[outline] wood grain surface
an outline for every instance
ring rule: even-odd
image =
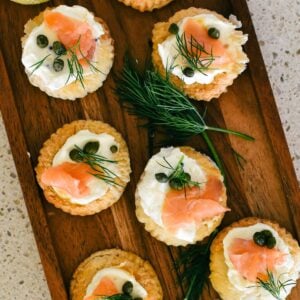
[[[248,133],[256,138],[255,142],[247,142],[238,138],[217,134],[210,134],[223,160],[227,173],[229,206],[233,210],[226,215],[222,227],[245,216],[257,216],[271,219],[286,227],[296,238],[300,238],[300,204],[299,189],[277,110],[245,0],[175,0],[171,5],[151,13],[141,13],[123,5],[116,0],[51,1],[46,4],[37,6],[21,6],[6,0],[1,0],[0,5],[1,48],[0,63],[0,105],[18,172],[21,185],[50,290],[53,300],[67,300],[70,280],[73,272],[80,262],[97,250],[116,247],[131,251],[150,261],[157,272],[163,288],[165,300],[182,300],[184,287],[180,285],[172,263],[180,251],[173,247],[168,247],[152,238],[137,221],[134,211],[134,193],[137,182],[149,157],[149,140],[147,130],[137,126],[141,123],[122,109],[113,91],[115,85],[114,78],[122,69],[124,53],[128,50],[142,64],[149,59],[151,52],[151,31],[154,23],[167,19],[178,10],[192,6],[207,8],[217,11],[227,17],[233,13],[243,22],[243,31],[249,34],[249,40],[245,47],[251,61],[247,69],[221,98],[208,104],[208,123]],[[55,131],[64,124],[77,119],[96,119],[109,123],[122,133],[128,144],[133,170],[131,181],[119,202],[112,207],[94,216],[86,217],[75,217],[64,213],[46,202],[41,191],[37,186],[33,169],[37,162],[38,153],[44,141]],[[24,24],[48,6],[56,6],[63,3],[70,5],[79,4],[84,6],[106,21],[115,40],[116,54],[114,66],[103,88],[83,99],[73,102],[52,99],[38,89],[30,85],[21,63],[21,39]],[[186,142],[201,151],[207,151],[200,137],[196,137]],[[205,288],[202,300],[217,299],[217,295],[209,285]],[[232,147],[247,159],[247,163],[240,167],[230,147]],[[300,299],[300,284],[288,298],[295,300]]]

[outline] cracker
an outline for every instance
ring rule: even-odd
[[[31,84],[39,88],[49,96],[66,100],[73,100],[85,97],[88,93],[92,93],[102,86],[108,75],[113,64],[114,54],[114,42],[110,34],[107,24],[102,19],[94,17],[96,21],[103,26],[105,33],[100,38],[93,59],[93,65],[102,72],[94,72],[94,73],[84,77],[84,83],[85,87],[83,88],[79,80],[73,82],[57,90],[52,90],[47,87],[40,78],[40,77],[25,70]],[[42,12],[33,19],[28,21],[25,25],[24,30],[25,35],[21,39],[23,49],[27,39],[34,28],[42,24],[43,22],[43,16],[44,12]]]
[[[96,273],[104,268],[113,267],[118,267],[132,274],[135,278],[143,287],[147,291],[148,295],[145,300],[163,300],[163,294],[161,286],[156,274],[150,263],[144,260],[138,256],[132,253],[118,249],[110,249],[108,250],[100,251],[95,253],[81,263],[73,275],[70,288],[71,300],[82,300],[85,295],[87,287]]]
[[[118,0],[128,6],[130,6],[142,12],[147,11],[152,11],[153,9],[157,9],[167,5],[168,4],[174,0]]]
[[[139,221],[145,225],[145,228],[152,236],[168,245],[177,246],[185,246],[191,243],[177,238],[162,227],[153,221],[152,218],[145,214],[141,204],[141,199],[136,189],[135,199],[136,207],[136,215]],[[190,147],[180,147],[180,149],[184,154],[193,159],[202,167],[205,173],[209,176],[217,177],[223,180],[223,178],[219,170],[216,166],[210,159],[210,158],[198,152]],[[195,239],[193,243],[200,241],[211,234],[220,224],[224,216],[224,212],[223,214],[219,215],[208,221],[204,221],[198,228]],[[227,202],[226,189],[223,184],[223,189],[221,199],[219,203],[225,207]],[[143,178],[144,172],[141,177],[140,182]]]
[[[202,84],[196,83],[188,85],[176,76],[170,73],[170,77],[171,81],[188,96],[196,100],[210,101],[214,98],[218,98],[221,94],[227,91],[227,87],[231,85],[236,77],[245,70],[246,64],[249,60],[247,56],[243,51],[242,46],[247,40],[247,36],[240,31],[235,31],[232,38],[237,44],[236,55],[237,55],[235,63],[232,66],[230,71],[228,72],[216,75],[213,82],[209,84]],[[152,59],[155,67],[163,77],[167,75],[158,51],[158,45],[163,42],[171,35],[168,30],[170,25],[173,23],[177,23],[186,17],[192,17],[201,14],[210,14],[215,16],[224,22],[231,22],[221,15],[215,12],[206,9],[191,7],[191,8],[179,11],[172,16],[168,21],[164,22],[156,23],[153,30],[153,38],[152,36],[153,46]]]
[[[239,299],[240,294],[234,287],[230,282],[227,275],[228,268],[225,262],[223,242],[224,239],[231,229],[239,227],[247,227],[258,223],[262,223],[271,226],[279,235],[288,246],[292,255],[299,265],[300,261],[300,249],[298,243],[285,229],[280,227],[278,224],[268,220],[251,217],[250,218],[246,218],[232,224],[221,231],[214,240],[211,246],[210,264],[210,268],[211,272],[210,279],[213,287],[219,294],[223,300]]]
[[[114,128],[107,124],[100,121],[84,120],[79,120],[65,125],[59,129],[46,141],[40,151],[40,155],[38,158],[38,164],[35,169],[38,182],[44,192],[45,198],[56,207],[61,209],[65,212],[69,213],[73,215],[78,215],[82,216],[95,214],[109,207],[119,200],[126,186],[130,179],[130,174],[131,170],[128,149],[126,144],[120,133],[117,132]],[[117,153],[115,153],[115,159],[118,163],[120,174],[116,181],[120,185],[110,185],[108,191],[99,199],[97,199],[88,204],[82,205],[72,203],[67,199],[62,198],[56,193],[52,187],[44,185],[41,180],[41,176],[46,169],[52,166],[53,158],[69,137],[84,129],[90,130],[92,132],[97,134],[106,133],[112,135],[119,145],[119,149]]]

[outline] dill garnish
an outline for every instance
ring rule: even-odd
[[[29,68],[33,68],[33,67],[35,68],[31,71],[31,75],[40,67],[51,54],[46,55],[43,59],[42,59],[29,67]]]
[[[180,280],[187,283],[188,287],[187,291],[183,300],[193,300],[198,299],[201,294],[209,273],[209,265],[210,247],[212,243],[218,232],[217,228],[209,237],[207,242],[203,244],[192,245],[187,248],[181,253],[180,257],[176,263],[176,267],[179,272],[182,267],[184,270],[180,275]]]
[[[115,164],[117,163],[117,161],[108,159],[98,154],[84,152],[81,148],[76,145],[75,144],[74,148],[76,152],[76,162],[82,162],[90,166],[93,171],[95,171],[95,173],[90,173],[90,174],[99,179],[110,185],[114,185],[121,186],[121,185],[115,182],[115,178],[119,177],[107,167],[105,167],[104,163],[108,163]]]
[[[200,44],[192,35],[188,41],[184,32],[181,36],[176,32],[176,48],[180,56],[184,58],[189,67],[194,71],[198,71],[204,75],[206,75],[205,71],[209,70],[209,68],[213,62],[214,62],[215,58],[213,54],[213,49],[210,50],[210,52],[206,49],[204,44]]]
[[[262,288],[269,292],[275,299],[279,300],[283,300],[284,299],[280,296],[281,290],[287,291],[286,290],[285,288],[288,286],[294,285],[297,283],[293,280],[287,280],[283,282],[279,279],[281,278],[275,279],[274,275],[271,271],[267,270],[267,276],[268,276],[267,280],[263,280],[259,278],[257,278],[257,286]]]

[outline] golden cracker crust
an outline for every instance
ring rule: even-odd
[[[174,0],[118,0],[121,2],[128,6],[129,6],[142,12],[147,11],[152,11],[152,10],[160,8],[167,5],[168,4]]]
[[[232,66],[230,72],[219,74],[215,77],[213,82],[209,84],[202,84],[196,83],[188,85],[176,76],[171,73],[170,80],[187,95],[195,100],[211,101],[214,98],[218,98],[221,94],[227,91],[227,87],[230,86],[238,75],[244,71],[246,67],[246,63],[249,61],[241,46],[247,41],[247,37],[240,31],[235,31],[235,32],[232,38],[239,46],[237,49],[237,57],[236,61]],[[201,14],[212,14],[224,22],[231,22],[216,12],[205,9],[192,7],[187,9],[181,10],[174,14],[168,21],[164,22],[156,23],[152,32],[153,36],[152,38],[153,44],[152,60],[155,67],[163,77],[167,75],[158,51],[158,45],[167,39],[171,35],[168,30],[171,23],[177,23],[186,17],[192,17]]]
[[[95,17],[95,20],[103,26],[105,34],[100,37],[99,41],[101,44],[96,47],[95,58],[93,64],[102,72],[96,72],[90,75],[84,77],[85,88],[82,87],[80,82],[76,81],[67,85],[60,89],[54,91],[45,86],[38,76],[31,72],[25,71],[31,84],[39,88],[49,96],[66,100],[74,100],[85,97],[88,93],[92,93],[102,86],[113,64],[114,56],[114,42],[110,34],[107,24],[100,18]],[[22,46],[24,48],[25,43],[33,29],[43,23],[43,16],[44,12],[41,12],[40,14],[26,23],[24,27],[24,31],[25,35],[21,38]],[[50,11],[50,8],[45,9]]]
[[[251,218],[246,218],[232,224],[221,231],[214,240],[211,246],[210,265],[211,274],[210,275],[210,279],[213,287],[219,294],[223,300],[239,299],[239,294],[230,282],[227,275],[228,268],[225,262],[223,243],[223,241],[226,236],[232,228],[252,226],[258,223],[262,223],[266,224],[270,226],[275,230],[288,246],[294,259],[300,262],[300,249],[297,241],[293,239],[292,235],[286,231],[286,229],[280,227],[278,224],[268,220],[254,217],[249,217]]]
[[[135,197],[136,209],[136,215],[139,221],[145,225],[145,228],[152,236],[168,245],[177,246],[185,246],[192,243],[174,237],[171,233],[167,232],[164,228],[154,222],[151,217],[145,214],[141,204],[141,199],[136,189]],[[187,146],[183,147],[179,147],[182,152],[189,157],[197,161],[198,164],[203,168],[205,173],[209,176],[217,177],[223,180],[223,178],[219,170],[209,157],[198,152],[192,148]],[[202,240],[206,237],[210,235],[220,224],[224,216],[224,213],[220,215],[215,217],[211,220],[203,222],[199,227],[197,231],[196,236],[194,243]],[[223,189],[220,204],[226,207],[227,199],[225,186],[223,184]],[[145,174],[143,173],[138,184],[139,185],[142,180]]]
[[[44,144],[40,151],[37,168],[35,168],[37,180],[44,193],[46,199],[56,207],[61,209],[65,212],[74,215],[78,215],[82,216],[95,214],[109,207],[119,200],[126,186],[130,179],[130,174],[131,172],[129,155],[126,143],[120,134],[114,128],[107,124],[100,121],[84,120],[78,120],[64,126],[56,131]],[[53,159],[56,154],[70,136],[83,129],[87,129],[96,134],[107,133],[113,136],[119,145],[119,150],[115,155],[115,159],[118,163],[120,175],[115,181],[122,186],[113,185],[109,187],[108,191],[99,199],[97,199],[86,205],[80,205],[72,203],[69,200],[59,197],[55,191],[49,186],[44,185],[41,180],[42,173],[48,168],[52,166]]]
[[[147,298],[145,300],[163,300],[163,294],[161,286],[156,274],[150,263],[144,260],[138,256],[132,253],[118,249],[109,249],[97,252],[92,255],[80,264],[73,275],[70,288],[71,300],[81,300],[84,298],[87,287],[96,273],[103,268],[112,267],[119,267],[133,275],[138,282],[144,287],[148,294]]]

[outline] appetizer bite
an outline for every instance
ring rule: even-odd
[[[50,1],[48,0],[10,0],[12,1],[20,4],[29,5],[34,5]]]
[[[73,100],[77,98],[81,98],[101,87],[109,72],[113,63],[114,51],[113,42],[106,24],[102,19],[93,17],[95,16],[85,8],[81,6],[69,6],[61,5],[55,8],[47,9],[36,17],[26,23],[24,31],[25,35],[22,39],[22,45],[23,49],[22,60],[27,75],[31,84],[38,87],[50,96],[62,99]]]
[[[184,147],[176,148],[170,147],[168,148],[162,148],[159,153],[155,155],[149,160],[136,189],[136,214],[139,221],[145,224],[145,228],[157,239],[164,242],[169,245],[177,246],[182,245],[192,244],[203,239],[207,236],[220,224],[225,212],[229,210],[226,206],[226,191],[221,173],[214,163],[206,156],[189,147]]]
[[[167,5],[168,4],[174,0],[118,0],[121,2],[128,6],[129,6],[142,12],[147,11],[152,11],[153,9],[157,9]]]
[[[254,218],[248,218],[239,221],[226,228],[219,233],[213,242],[211,248],[211,261],[210,266],[211,272],[210,279],[214,288],[220,295],[222,299],[227,300],[253,299],[260,300],[286,299],[295,285],[300,273],[300,249],[297,241],[292,238],[293,237],[277,224],[270,221]]]
[[[162,76],[168,76],[175,85],[179,87],[190,97],[196,100],[210,101],[211,99],[216,98],[226,91],[227,87],[231,85],[236,77],[245,70],[248,59],[247,55],[243,52],[242,45],[246,43],[248,36],[237,30],[242,24],[233,16],[228,20],[215,12],[204,9],[192,7],[188,9],[179,11],[166,22],[162,22],[155,24],[153,31],[153,51],[152,56],[154,65]]]
[[[130,164],[127,146],[121,135],[115,129],[109,125],[100,121],[80,120],[65,125],[55,133],[45,142],[38,158],[38,164],[36,168],[37,180],[43,190],[46,199],[57,207],[70,214],[83,216],[97,213],[107,208],[119,200],[126,186],[130,179]]]
[[[73,276],[70,289],[71,300],[112,300],[116,299],[133,300],[163,300],[162,289],[156,274],[151,265],[135,254],[117,249],[107,250],[96,252],[79,265]]]

